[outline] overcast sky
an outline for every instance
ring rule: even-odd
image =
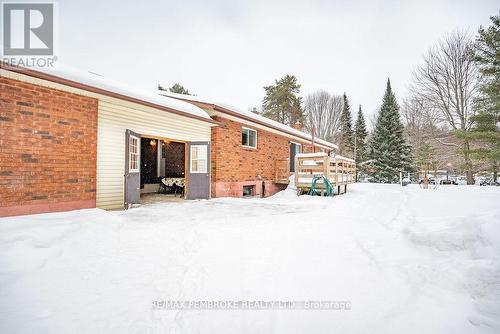
[[[158,83],[168,87],[177,81],[196,94],[245,108],[260,106],[264,93],[263,87],[286,74],[296,75],[301,85],[301,97],[320,89],[339,94],[346,92],[350,100],[353,113],[361,103],[366,114],[374,113],[379,107],[388,76],[400,101],[406,93],[412,71],[428,48],[449,32],[459,28],[475,33],[480,25],[489,25],[489,18],[500,10],[499,2],[494,0],[412,1],[259,1],[214,0],[208,1],[183,1],[59,0],[59,59],[66,64],[92,71],[143,88],[154,90]]]

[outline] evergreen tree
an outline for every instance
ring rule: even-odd
[[[483,96],[480,100],[480,107],[485,111],[498,115],[500,112],[500,15],[490,17],[493,24],[485,30],[482,26],[479,30],[479,35],[474,46],[473,52],[475,61],[478,65],[483,79],[481,89]]]
[[[404,129],[400,119],[399,107],[388,79],[386,90],[377,120],[374,132],[369,145],[369,157],[373,162],[374,172],[373,176],[375,181],[386,183],[393,183],[399,181],[399,172],[413,170],[412,162],[411,147],[406,143],[403,131]]]
[[[177,83],[174,84],[174,85],[168,88],[168,90],[169,91],[173,93],[188,95],[192,95],[188,90],[181,85]],[[158,90],[165,91],[167,90],[162,86],[159,83],[158,88]]]
[[[474,46],[474,59],[478,65],[482,78],[481,95],[477,100],[475,106],[477,114],[471,117],[473,124],[471,131],[462,131],[458,133],[459,137],[470,140],[478,147],[471,149],[471,154],[473,158],[490,163],[494,176],[496,182],[500,161],[500,132],[497,125],[500,121],[500,15],[490,17],[493,24],[485,30],[482,26],[479,30],[479,35]]]
[[[266,94],[263,100],[262,111],[262,115],[269,118],[291,126],[297,122],[303,122],[304,118],[303,111],[301,105],[301,98],[297,96],[300,90],[300,84],[297,83],[297,78],[292,75],[287,75],[276,81],[274,85],[264,87]]]
[[[340,136],[338,144],[339,146],[339,154],[346,156],[353,156],[354,150],[354,134],[352,128],[352,118],[351,114],[348,100],[346,95],[344,92],[343,99],[343,107],[342,112],[340,118]]]
[[[357,118],[355,125],[355,152],[356,150],[355,158],[357,164],[366,160],[366,141],[368,134],[364,117],[361,106],[360,104],[359,108]]]
[[[471,149],[471,156],[478,160],[488,162],[491,164],[491,169],[493,172],[493,178],[495,182],[497,181],[499,165],[500,163],[500,132],[496,124],[500,122],[499,111],[495,111],[486,109],[488,110],[482,110],[470,118],[473,122],[473,126],[470,131],[464,131],[457,134],[459,137],[468,139],[478,146]]]

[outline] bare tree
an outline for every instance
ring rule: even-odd
[[[368,115],[368,120],[371,129],[375,129],[377,123],[378,117],[380,113],[380,107],[379,107],[375,110],[376,111]]]
[[[306,128],[310,133],[314,126],[315,135],[326,140],[334,140],[337,132],[340,126],[340,117],[342,109],[342,96],[338,95],[332,95],[325,91],[321,90],[307,96],[305,100]]]
[[[460,158],[454,150],[450,150],[448,146],[442,145],[440,142],[454,143],[455,146],[459,144],[458,138],[454,136],[450,129],[444,126],[440,127],[436,126],[436,118],[440,117],[436,110],[426,101],[416,97],[411,97],[404,100],[402,104],[401,113],[408,141],[411,145],[417,161],[422,169],[425,168],[421,165],[426,165],[433,171],[444,169],[450,170],[457,169],[460,165]]]
[[[469,35],[458,31],[449,35],[430,50],[424,58],[424,62],[414,73],[412,88],[413,94],[421,100],[427,102],[437,113],[436,121],[448,125],[452,130],[469,131],[472,124],[471,118],[474,112],[472,106],[478,91],[478,72],[471,53],[473,41]],[[455,141],[447,142],[435,137],[443,145],[455,147],[460,149],[464,163],[468,183],[473,184],[472,161],[470,155],[470,142],[464,138],[459,144]]]
[[[430,139],[430,135],[433,133],[434,121],[436,119],[435,110],[430,106],[428,102],[417,97],[409,97],[402,102],[401,114],[406,133],[409,141],[414,150],[418,151],[422,145]]]

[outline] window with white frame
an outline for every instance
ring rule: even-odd
[[[190,150],[190,173],[207,173],[207,162],[208,154],[207,145],[191,145]]]
[[[130,137],[129,135],[129,172],[139,172],[140,160],[139,162],[140,156],[140,142],[139,138],[131,135]]]
[[[242,145],[248,147],[256,148],[257,146],[257,131],[249,128],[242,127]]]

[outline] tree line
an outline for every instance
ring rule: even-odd
[[[264,87],[265,95],[263,99],[261,111],[256,111],[264,116],[290,126],[300,123],[304,130],[317,137],[339,144],[337,154],[354,158],[360,170],[371,176],[375,182],[397,182],[400,172],[419,172],[425,165],[432,170],[451,169],[465,172],[468,184],[472,184],[474,173],[481,170],[493,172],[496,182],[500,158],[500,16],[491,16],[491,25],[486,28],[480,27],[475,37],[458,30],[446,36],[429,50],[413,73],[411,87],[400,108],[388,78],[382,102],[373,121],[373,128],[370,133],[360,104],[353,126],[352,112],[347,94],[332,94],[322,89],[308,95],[304,99],[299,95],[301,86],[294,75],[287,75]],[[181,84],[174,84],[168,91],[183,94],[191,94]],[[159,85],[159,90],[167,90]]]
[[[400,108],[388,79],[386,90],[374,122],[371,133],[367,132],[365,119],[360,105],[353,128],[349,101],[346,95],[334,95],[322,90],[308,95],[302,104],[299,95],[300,86],[294,76],[288,75],[265,88],[266,94],[262,107],[262,115],[290,125],[297,121],[303,122],[306,130],[324,139],[335,142],[339,145],[339,154],[355,158],[360,168],[378,182],[396,182],[399,178],[399,172],[418,172],[425,166],[431,170],[450,169],[466,173],[468,185],[474,183],[474,173],[481,171],[492,172],[496,182],[500,158],[500,15],[490,17],[492,23],[488,28],[480,27],[476,36],[459,31],[448,34],[428,51],[412,75],[411,87]]]

